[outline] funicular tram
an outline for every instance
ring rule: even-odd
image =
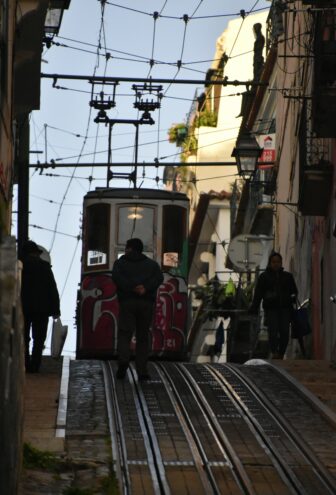
[[[129,238],[138,237],[143,241],[145,254],[158,262],[164,274],[164,281],[158,290],[154,316],[151,329],[151,354],[153,358],[172,359],[184,359],[186,354],[188,314],[187,275],[188,265],[188,223],[189,201],[187,196],[181,193],[162,190],[148,189],[98,188],[85,194],[83,206],[83,242],[81,266],[81,277],[76,311],[77,334],[76,358],[114,358],[117,352],[118,302],[115,285],[110,274],[114,261],[123,254],[126,242]]]

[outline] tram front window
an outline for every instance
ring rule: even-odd
[[[86,227],[85,231],[86,247],[86,265],[91,268],[100,267],[108,263],[109,230],[110,208],[108,204],[95,204],[88,207],[86,211]]]
[[[131,205],[119,207],[118,224],[118,245],[126,246],[125,245],[128,239],[133,238],[140,238],[144,245],[144,251],[148,256],[152,257],[154,249],[154,208],[133,204]],[[118,253],[119,255],[124,253]]]

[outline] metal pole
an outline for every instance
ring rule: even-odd
[[[48,162],[47,153],[47,124],[44,124],[45,138],[45,160],[46,164]]]
[[[120,77],[97,76],[87,75],[56,74],[51,74],[41,73],[41,78],[48,78],[54,80],[54,86],[56,83],[57,79],[74,80],[85,80],[91,83],[96,82],[106,83],[111,82],[134,82],[155,83],[178,84],[190,84],[206,86],[209,85],[219,85],[226,86],[230,85],[235,86],[244,86],[248,87],[259,86],[268,86],[268,83],[264,82],[241,81],[235,80],[230,81],[226,78],[219,80],[211,80],[173,79],[151,78],[142,78]]]
[[[29,164],[30,168],[42,169],[55,168],[73,168],[71,167],[80,168],[91,167],[93,166],[98,168],[101,167],[106,167],[106,163],[91,163],[93,162],[85,163],[62,163],[56,164],[56,160],[51,163],[40,164]],[[208,161],[204,162],[198,162],[186,163],[182,165],[190,167],[216,166],[215,167],[229,166],[234,167],[238,166],[236,162],[231,161],[217,162]],[[169,166],[176,167],[182,164],[178,162],[146,162],[141,164],[141,166],[148,167],[164,167]],[[116,163],[113,163],[114,167],[131,167],[135,164],[124,162],[120,162]],[[274,162],[258,162],[259,165],[274,165]]]
[[[136,189],[137,174],[138,156],[138,147],[139,129],[139,123],[136,123],[135,125],[136,129],[135,142],[135,154],[134,173],[134,189]]]
[[[107,175],[107,187],[109,187],[110,173],[110,169],[112,153],[111,143],[112,137],[112,130],[113,122],[112,124],[110,120],[109,122],[109,126],[108,143],[108,156]]]
[[[23,243],[28,239],[29,231],[29,150],[29,124],[28,115],[18,118],[17,125],[18,138],[19,143],[15,160],[18,173],[18,203],[17,224],[18,252],[19,256],[21,256]]]

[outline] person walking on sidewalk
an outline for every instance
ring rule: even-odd
[[[282,266],[282,256],[275,252],[270,255],[267,268],[258,278],[252,303],[249,312],[257,315],[261,301],[263,301],[263,308],[265,312],[265,318],[268,329],[270,349],[274,359],[283,359],[288,344],[290,324],[292,316],[293,306],[298,293],[297,287],[292,274],[284,270]]]
[[[136,343],[135,362],[139,380],[150,380],[147,368],[147,363],[149,355],[149,331],[152,320],[157,289],[163,281],[163,275],[159,266],[156,262],[143,254],[143,244],[141,239],[133,238],[126,241],[125,254],[115,261],[112,271],[112,277],[116,285],[120,307],[118,331],[118,362],[117,379],[125,378],[130,359],[130,344],[134,331],[136,336]]]
[[[35,242],[29,240],[23,245],[22,252],[22,259],[23,265],[21,291],[21,298],[24,321],[25,363],[26,371],[34,373],[38,372],[40,368],[42,358],[42,354],[47,333],[49,315],[57,319],[60,315],[60,301],[55,279],[50,264],[39,257],[42,251]],[[30,335],[32,329],[33,346],[31,357],[29,352]]]

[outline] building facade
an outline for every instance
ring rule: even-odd
[[[1,114],[0,125],[0,402],[0,431],[3,454],[3,459],[0,465],[0,493],[17,494],[22,458],[22,434],[24,367],[23,324],[20,300],[20,274],[21,264],[18,260],[18,248],[28,237],[29,145],[29,115],[32,110],[39,108],[40,98],[41,61],[43,44],[47,44],[59,28],[64,8],[68,8],[70,0],[1,0],[0,5],[0,110]],[[18,185],[18,226],[17,239],[11,233],[12,200],[14,183]]]
[[[233,230],[248,233],[255,232],[260,234],[260,228],[274,238],[272,248],[282,254],[285,268],[293,273],[299,289],[299,301],[309,307],[312,334],[307,337],[308,355],[316,359],[335,359],[336,339],[334,323],[336,307],[330,299],[336,292],[335,279],[335,139],[336,135],[334,122],[335,112],[335,20],[333,11],[328,9],[333,2],[304,0],[303,2],[272,2],[268,19],[267,58],[259,81],[267,83],[267,91],[260,86],[244,111],[242,126],[260,139],[260,122],[266,122],[271,118],[273,123],[269,133],[275,140],[274,157],[268,171],[258,167],[251,181],[244,184],[244,191],[239,200]],[[251,219],[266,211],[266,204],[271,206],[272,218],[265,224],[265,212],[263,222],[251,223]],[[253,190],[262,192],[253,203]]]
[[[222,35],[218,38],[213,62],[206,75],[206,83],[201,94],[197,95],[196,102],[192,107],[186,122],[182,125],[172,127],[172,142],[181,147],[181,164],[166,182],[167,187],[178,188],[188,194],[191,206],[190,225],[189,283],[191,290],[191,303],[194,309],[191,335],[196,336],[191,345],[191,354],[194,359],[203,360],[211,360],[211,347],[214,343],[216,330],[224,318],[215,301],[209,302],[209,292],[217,290],[217,281],[224,296],[225,287],[232,282],[237,285],[239,276],[231,266],[227,266],[227,254],[231,236],[232,199],[236,189],[237,171],[236,162],[231,156],[242,121],[242,87],[244,92],[250,87],[262,68],[266,51],[264,38],[261,33],[265,31],[267,12],[263,12],[230,21]],[[248,82],[246,86],[223,85],[223,79],[230,81],[238,80]],[[207,308],[193,295],[202,293],[199,287],[203,287],[203,299],[207,298]],[[229,320],[225,312],[225,328]],[[206,166],[197,165],[201,162],[210,164]],[[178,132],[183,136],[178,140]]]

